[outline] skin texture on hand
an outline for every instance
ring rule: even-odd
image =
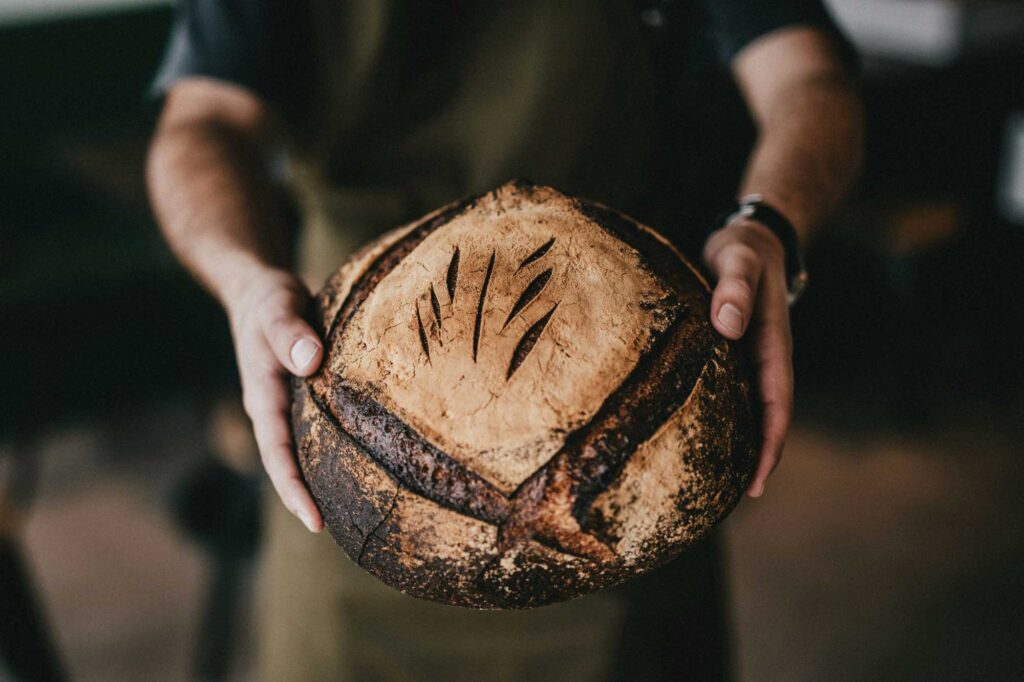
[[[732,72],[758,129],[758,137],[737,195],[759,194],[791,221],[802,243],[808,243],[816,226],[843,200],[861,169],[863,114],[853,75],[825,34],[812,28],[796,26],[768,33],[747,45],[733,60]],[[744,221],[716,231],[706,243],[703,255],[706,265],[717,281],[710,312],[715,328],[728,339],[746,339],[757,374],[758,391],[763,413],[763,441],[758,468],[747,493],[753,497],[762,496],[767,478],[779,462],[792,413],[793,397],[792,348],[783,247],[773,233],[753,221]]]
[[[763,409],[762,442],[758,466],[747,492],[752,498],[763,495],[766,480],[779,463],[793,408],[792,342],[784,263],[784,250],[780,241],[770,230],[752,221],[742,221],[716,231],[707,241],[703,253],[705,264],[716,280],[710,311],[713,325],[722,336],[733,340],[748,339],[757,380],[758,397]]]
[[[314,331],[300,316],[309,298],[309,292],[297,278],[281,270],[265,269],[250,279],[235,297],[226,301],[242,385],[244,409],[251,420],[264,467],[283,503],[313,533],[323,529],[322,519],[297,467],[288,418],[289,404],[288,375],[307,376],[318,370],[323,354],[322,343]]]

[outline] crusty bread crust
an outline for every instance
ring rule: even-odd
[[[574,597],[620,582],[669,560],[702,536],[735,506],[753,471],[756,444],[747,382],[734,346],[716,334],[708,321],[709,290],[697,271],[655,232],[609,209],[518,180],[489,193],[454,204],[379,239],[342,267],[317,298],[314,318],[328,342],[321,372],[293,382],[293,428],[302,471],[338,544],[363,568],[409,595],[475,608],[528,608]]]

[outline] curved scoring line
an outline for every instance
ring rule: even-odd
[[[517,274],[524,268],[543,257],[550,249],[556,241],[556,237],[552,237],[547,241],[522,260],[520,264],[516,269],[513,274]]]
[[[588,422],[567,436],[561,449],[513,492],[513,512],[500,530],[501,544],[507,548],[533,537],[565,537],[566,530],[544,522],[542,511],[546,507],[553,512],[569,503],[581,534],[586,534],[587,516],[592,502],[617,477],[641,444],[650,439],[661,425],[688,400],[715,347],[715,333],[703,317],[690,314],[689,305],[677,298],[686,297],[683,263],[679,256],[626,216],[607,208],[575,200],[575,205],[587,218],[634,249],[644,264],[674,291],[675,307],[669,327],[655,336],[649,349]],[[705,295],[688,304],[706,306]]]
[[[502,332],[506,329],[513,319],[529,305],[544,289],[551,277],[553,269],[549,268],[536,276],[526,287],[515,302],[508,314],[501,329]]]
[[[496,249],[492,251],[481,287],[477,309],[474,324],[472,344],[472,358],[475,364],[477,360],[479,343],[481,336],[484,310],[488,288],[490,283],[494,268],[496,253]]]
[[[410,426],[371,399],[360,396],[364,404],[355,404],[360,418],[350,424],[362,426],[366,416],[386,422],[386,427],[378,432],[377,441],[387,438],[383,448],[373,448],[346,426],[328,404],[307,384],[307,394],[318,410],[330,423],[340,436],[380,466],[402,489],[434,502],[447,509],[499,528],[512,509],[507,496],[473,471],[427,441]],[[535,541],[557,551],[581,559],[590,558],[559,543],[556,539],[538,536]],[[418,462],[389,461],[387,454],[393,450],[415,450]],[[450,485],[460,493],[463,504],[458,504],[432,487]],[[466,499],[476,493],[483,493],[483,499]],[[375,528],[363,538],[369,542]],[[415,464],[428,464],[425,470]]]
[[[592,556],[597,544],[606,546],[607,539],[593,533],[590,527],[590,511],[593,503],[617,478],[641,445],[645,443],[691,399],[701,373],[711,360],[716,345],[712,344],[707,354],[691,354],[685,350],[692,338],[684,318],[670,336],[661,341],[661,353],[648,353],[645,364],[611,395],[591,421],[570,435],[562,449],[519,486],[511,498],[513,510],[499,529],[499,547],[508,550],[530,540],[540,540],[565,546],[574,552]],[[568,507],[577,526],[572,526],[563,515]],[[672,365],[686,365],[683,371],[673,371]],[[678,351],[681,347],[684,361],[680,363]],[[645,383],[644,390],[636,390]]]
[[[496,525],[504,519],[509,509],[509,499],[489,482],[429,442],[407,424],[368,396],[345,387],[334,388],[330,401],[322,399],[311,387],[307,386],[308,394],[320,411],[340,433],[346,436],[395,479],[404,488],[456,512]]]
[[[423,323],[418,300],[415,301],[416,313],[416,317],[418,328],[418,334],[421,347],[429,363],[430,360],[430,354],[429,343]]]
[[[514,349],[507,372],[506,381],[510,379],[527,358],[542,334],[559,304],[555,303],[550,310],[532,325],[523,335]]]
[[[688,273],[697,279],[692,267],[670,246],[664,243],[645,229],[638,223],[622,213],[598,204],[588,203],[573,199],[575,207],[587,218],[614,237],[622,241],[635,250],[644,264],[679,295],[687,290],[684,274]],[[705,286],[701,283],[702,292]]]
[[[460,249],[457,244],[450,260],[446,275],[446,287],[449,299],[449,305],[453,305],[455,301],[455,295],[457,287],[458,275],[460,259]]]

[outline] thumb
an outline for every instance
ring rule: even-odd
[[[718,280],[712,296],[711,313],[712,322],[717,331],[725,337],[734,340],[740,339],[748,327],[753,314],[757,290],[761,275],[761,263],[754,253],[746,247],[727,248],[719,252],[716,265]]]
[[[287,313],[267,319],[262,325],[264,334],[273,353],[279,362],[291,373],[298,376],[307,376],[313,373],[319,368],[323,353],[323,346],[315,331],[302,319],[293,313]]]

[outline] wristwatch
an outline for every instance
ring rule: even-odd
[[[712,232],[744,220],[756,221],[768,229],[779,238],[783,246],[785,255],[785,273],[787,281],[788,303],[792,306],[800,297],[806,288],[809,279],[795,230],[789,220],[780,212],[765,202],[764,197],[759,194],[751,194],[743,197],[725,212]]]

